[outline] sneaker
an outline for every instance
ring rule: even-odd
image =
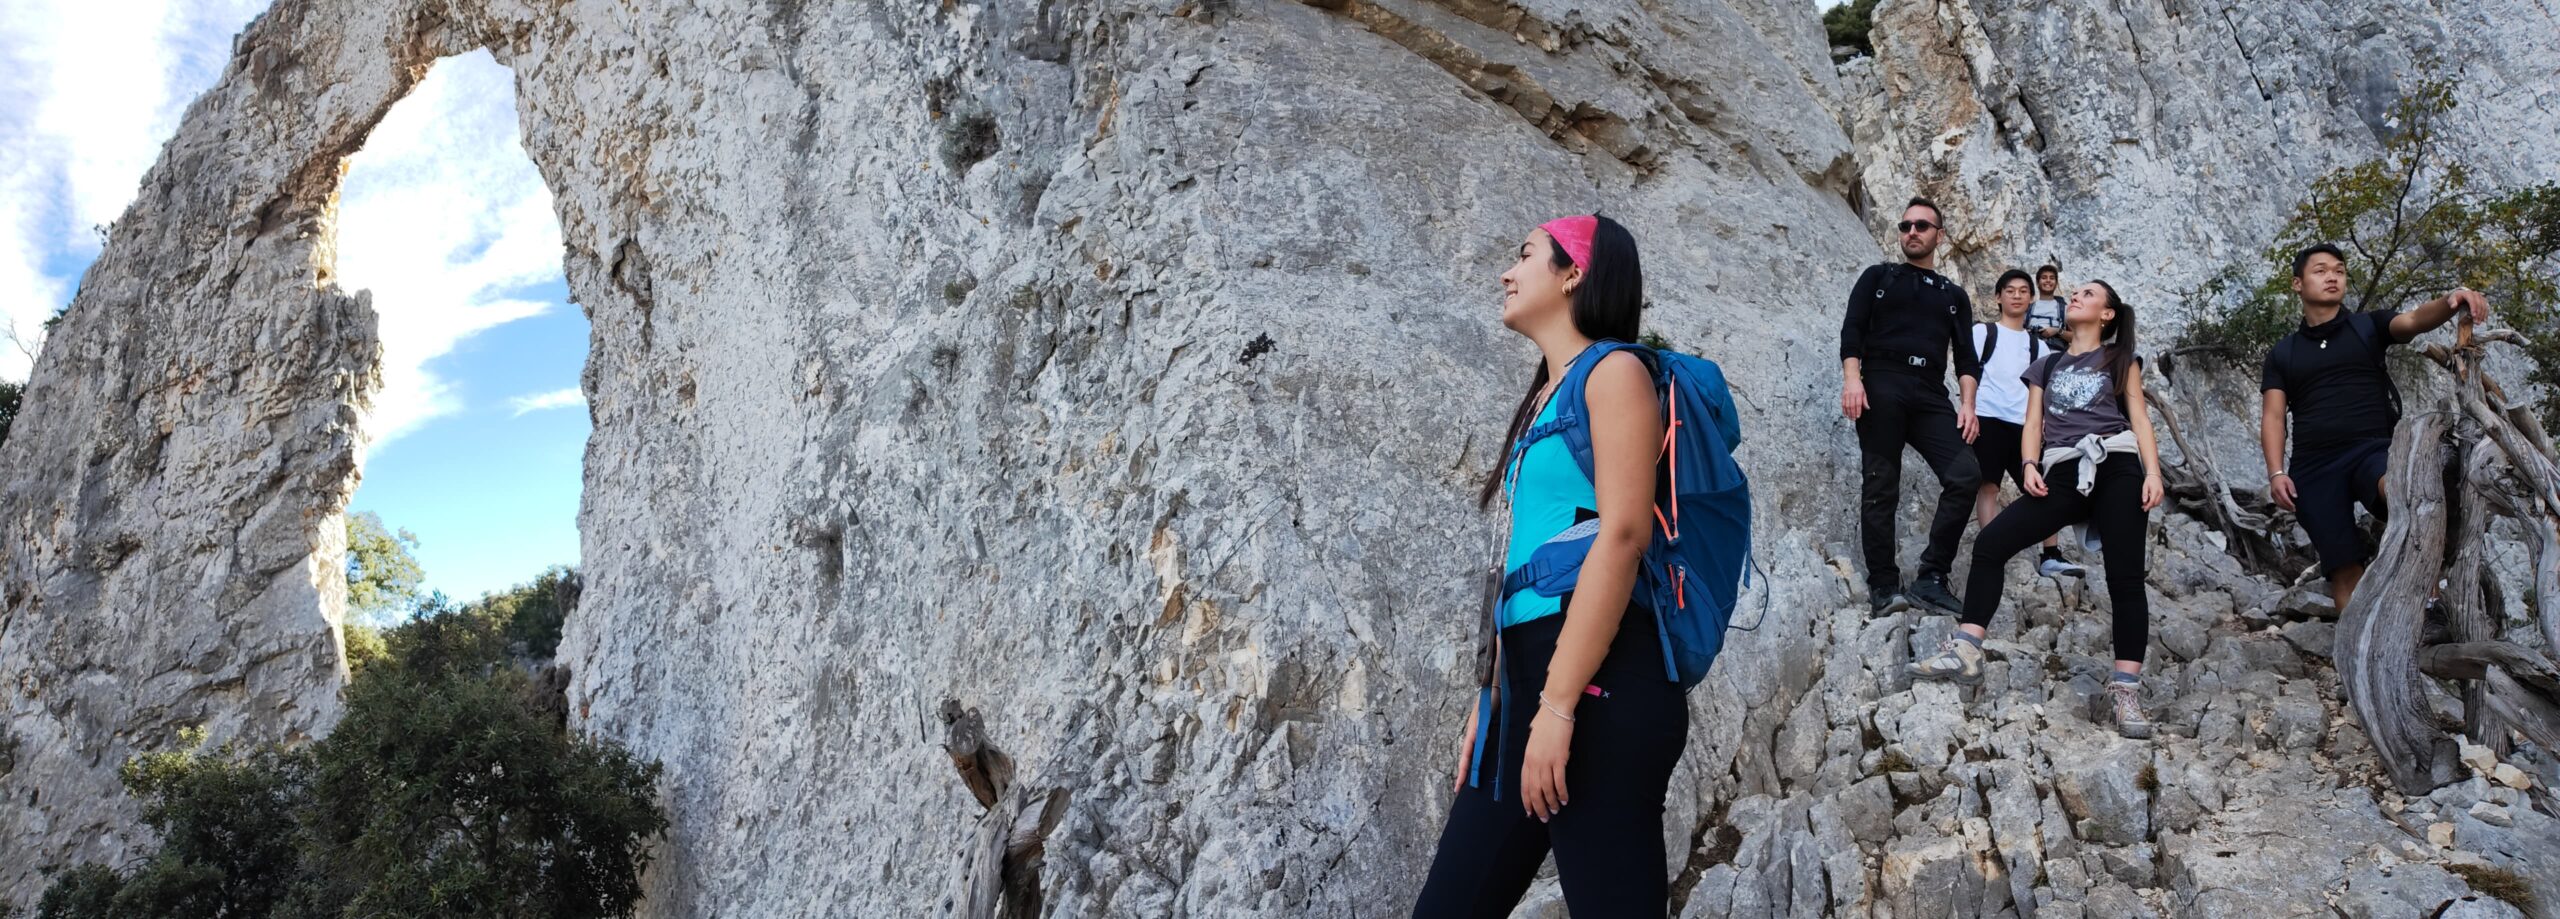
[[[1951,615],[1961,613],[1961,601],[1950,592],[1943,573],[1923,574],[1911,584],[1908,592],[1911,600],[1937,609]]]
[[[2046,577],[2062,577],[2085,578],[2086,570],[2081,566],[2059,557],[2047,557],[2040,560],[2038,567],[2039,574]]]
[[[1911,606],[1910,598],[1899,589],[1871,596],[1871,618],[1895,614],[1907,611]]]
[[[2154,732],[2152,723],[2148,718],[2139,699],[2140,684],[2110,681],[2106,690],[2111,697],[2112,715],[2121,736],[2132,739],[2150,739]]]
[[[1967,684],[1977,683],[1981,679],[1984,653],[1976,643],[1950,637],[1942,643],[1938,652],[1930,657],[1908,664],[1906,670],[1911,676],[1922,679],[1943,680]]]

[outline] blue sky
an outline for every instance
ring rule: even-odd
[[[354,504],[416,534],[428,586],[464,599],[526,580],[547,566],[577,562],[576,511],[588,419],[577,386],[587,346],[587,322],[567,297],[551,200],[518,143],[511,74],[481,52],[441,61],[350,159],[338,217],[340,284],[373,292],[385,344],[384,387],[365,423],[371,440]],[[117,218],[190,102],[218,79],[235,33],[267,5],[265,0],[10,0],[0,20],[0,379],[24,379],[43,319],[69,300],[100,244],[91,227]]]

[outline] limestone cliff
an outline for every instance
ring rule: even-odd
[[[2226,257],[2273,224],[2289,187],[2344,156],[2397,61],[2362,49],[2455,45],[2486,71],[2479,110],[2550,130],[2552,15],[2520,0],[2494,20],[2472,7],[2253,1],[2227,8],[1888,2],[1874,59],[1834,72],[1810,12],[1786,0],[1118,0],[895,4],[284,0],[241,37],[223,81],[192,109],[47,351],[0,465],[0,655],[15,753],[0,776],[0,897],[31,902],[39,865],[114,856],[135,842],[113,765],[201,721],[221,735],[283,740],[326,729],[336,679],[337,534],[379,354],[368,307],[330,282],[331,201],[338,163],[434,58],[484,46],[515,71],[526,146],[556,196],[570,289],[594,323],[582,539],[587,591],[562,649],[574,722],[664,761],[672,828],[648,880],[653,916],[905,915],[935,908],[977,809],[938,747],[943,699],[976,707],[1025,782],[1068,794],[1041,880],[1054,916],[1359,915],[1400,911],[1430,853],[1468,683],[1466,576],[1490,536],[1469,499],[1533,353],[1496,325],[1496,274],[1527,227],[1599,207],[1637,230],[1660,333],[1724,364],[1742,405],[1769,579],[1694,707],[1692,739],[1670,802],[1671,869],[1691,915],[2237,915],[2363,896],[2370,916],[2466,897],[2448,854],[2557,878],[2547,796],[2475,782],[2419,803],[2379,797],[2283,592],[2242,574],[2190,523],[2162,520],[2158,686],[2172,738],[2149,747],[2115,741],[2077,714],[2103,653],[2102,621],[2069,585],[2017,582],[1996,685],[1969,697],[1903,687],[1898,666],[1946,622],[1866,622],[1849,562],[1855,453],[1835,403],[1837,302],[1876,245],[1877,207],[1918,187],[1947,199],[1965,269],[2043,255],[2173,275],[2172,252]],[[2560,155],[2483,130],[2477,149],[2511,176],[2551,176]],[[2261,108],[2232,101],[2249,65],[2276,79]],[[2116,41],[2145,56],[2092,78]]]

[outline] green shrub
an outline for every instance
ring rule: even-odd
[[[0,380],[0,443],[5,443],[21,404],[25,387],[23,383]],[[0,919],[7,919],[4,915]]]
[[[503,592],[488,594],[468,608],[503,623],[505,636],[519,646],[521,654],[538,660],[555,656],[566,618],[574,609],[581,585],[576,570],[565,566],[556,566],[540,574],[532,581]]]
[[[86,864],[71,869],[56,877],[38,902],[36,919],[105,919],[113,914],[114,900],[124,883],[122,875],[101,865]]]
[[[377,514],[368,511],[348,514],[345,519],[347,546],[345,557],[349,622],[378,627],[396,623],[426,596],[422,593],[423,571],[411,551],[418,546],[418,538],[407,529],[390,530]]]
[[[415,619],[378,634],[380,649],[363,659],[345,694],[345,715],[332,734],[303,750],[222,748],[204,753],[201,732],[181,736],[181,751],[136,756],[121,774],[161,842],[129,875],[91,864],[64,873],[46,893],[38,914],[47,919],[154,919],[184,917],[627,917],[639,899],[646,844],[667,826],[652,794],[660,769],[611,743],[570,734],[512,653],[508,619],[430,595]]]
[[[1858,54],[1872,55],[1874,50],[1871,40],[1872,16],[1877,0],[1847,0],[1823,12],[1822,18],[1829,44],[1836,49],[1842,48],[1853,49]]]
[[[2527,352],[2537,365],[2531,381],[2550,388],[2560,379],[2560,186],[2548,183],[2512,189],[2485,188],[2465,165],[2444,155],[2439,134],[2442,121],[2455,107],[2455,83],[2437,81],[2418,84],[2392,108],[2391,123],[2398,127],[2377,158],[2332,172],[2314,182],[2275,238],[2257,257],[2233,263],[2181,298],[2183,326],[2172,347],[2220,358],[2253,371],[2273,344],[2300,326],[2301,308],[2291,289],[2291,257],[2316,242],[2335,243],[2345,250],[2350,282],[2346,305],[2348,309],[2406,308],[2461,285],[2483,290],[2491,302],[2493,324],[2513,327],[2528,339]],[[2560,400],[2545,400],[2545,423],[2560,423]]]

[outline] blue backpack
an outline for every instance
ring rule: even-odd
[[[1657,529],[1643,556],[1632,598],[1654,611],[1669,679],[1688,689],[1704,678],[1719,652],[1741,588],[1749,583],[1752,508],[1747,478],[1732,455],[1741,440],[1738,417],[1727,382],[1717,363],[1695,356],[1604,339],[1570,365],[1555,394],[1556,417],[1525,432],[1514,449],[1513,464],[1529,446],[1549,436],[1562,436],[1577,466],[1587,477],[1593,475],[1592,443],[1583,394],[1590,370],[1609,354],[1623,349],[1646,361],[1663,409],[1666,437],[1657,483],[1668,483],[1668,492],[1656,495]],[[1596,521],[1587,521],[1539,547],[1521,567],[1505,576],[1503,596],[1526,588],[1551,598],[1572,590],[1598,528]]]

